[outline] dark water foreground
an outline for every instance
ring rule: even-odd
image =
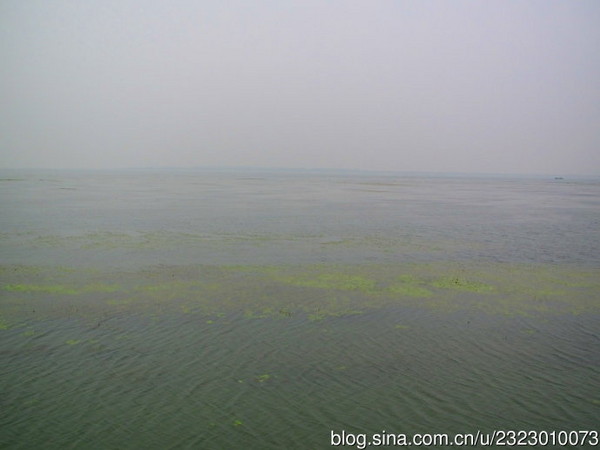
[[[31,449],[307,449],[330,448],[330,433],[472,433],[496,430],[598,430],[600,411],[600,183],[596,180],[464,178],[274,173],[128,171],[116,172],[48,172],[0,172],[0,448]]]
[[[455,433],[499,429],[572,430],[597,429],[600,412],[600,305],[597,298],[600,286],[596,271],[543,265],[418,263],[412,264],[245,266],[159,266],[133,271],[111,271],[85,268],[6,265],[1,268],[2,311],[0,330],[2,448],[328,448],[330,429],[358,433]]]

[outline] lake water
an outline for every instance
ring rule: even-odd
[[[468,177],[266,171],[128,171],[110,172],[0,171],[0,448],[235,449],[330,448],[330,433],[472,433],[496,430],[600,430],[600,179]]]

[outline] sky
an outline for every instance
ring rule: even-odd
[[[438,0],[300,0],[159,0],[0,0],[0,168],[21,168],[246,167],[322,168],[467,173],[600,174],[600,2],[596,0]]]

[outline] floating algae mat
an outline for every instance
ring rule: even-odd
[[[112,314],[132,313],[150,315],[179,312],[205,317],[209,320],[231,314],[242,313],[248,317],[283,318],[297,317],[315,319],[360,314],[385,308],[420,308],[435,312],[480,312],[510,316],[529,316],[594,313],[600,308],[598,272],[591,270],[576,270],[567,267],[491,264],[469,267],[465,264],[430,263],[426,264],[365,265],[235,266],[180,266],[148,268],[137,272],[104,272],[90,269],[7,266],[0,269],[4,329],[10,321],[16,324],[56,317],[90,320]]]

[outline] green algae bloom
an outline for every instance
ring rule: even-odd
[[[263,375],[259,375],[256,377],[256,381],[260,383],[263,383],[269,380],[272,377],[268,374],[261,374]]]
[[[413,284],[394,284],[389,286],[387,290],[389,293],[396,294],[402,296],[422,298],[432,297],[433,293],[427,289]]]
[[[11,292],[38,293],[52,294],[67,295],[76,295],[80,293],[80,291],[71,287],[60,285],[47,285],[15,284],[9,284],[4,286],[4,290]]]
[[[35,293],[63,295],[79,295],[87,293],[102,292],[115,292],[119,290],[119,286],[100,284],[92,284],[78,287],[63,285],[47,285],[25,284],[7,284],[2,288],[6,291],[12,292]]]
[[[292,285],[313,288],[326,289],[349,290],[355,290],[365,292],[370,292],[374,290],[375,286],[375,281],[366,277],[357,275],[351,275],[343,273],[325,273],[313,278],[309,277],[290,277],[280,279]]]
[[[438,288],[447,289],[453,289],[478,293],[487,293],[495,291],[495,287],[484,283],[471,281],[456,277],[446,277],[440,279],[433,282],[432,285]]]
[[[439,262],[423,264],[384,264],[362,265],[319,264],[268,266],[181,266],[149,268],[138,272],[103,272],[86,269],[56,267],[0,266],[0,292],[2,296],[0,330],[8,330],[9,324],[41,320],[50,317],[83,318],[96,326],[107,315],[130,310],[154,318],[173,312],[198,316],[203,323],[212,324],[216,318],[238,313],[248,319],[320,321],[363,314],[383,308],[407,306],[427,308],[441,313],[462,310],[476,310],[484,313],[511,316],[529,316],[543,314],[583,314],[600,309],[597,293],[600,289],[596,271],[578,268],[509,264],[461,265]]]

